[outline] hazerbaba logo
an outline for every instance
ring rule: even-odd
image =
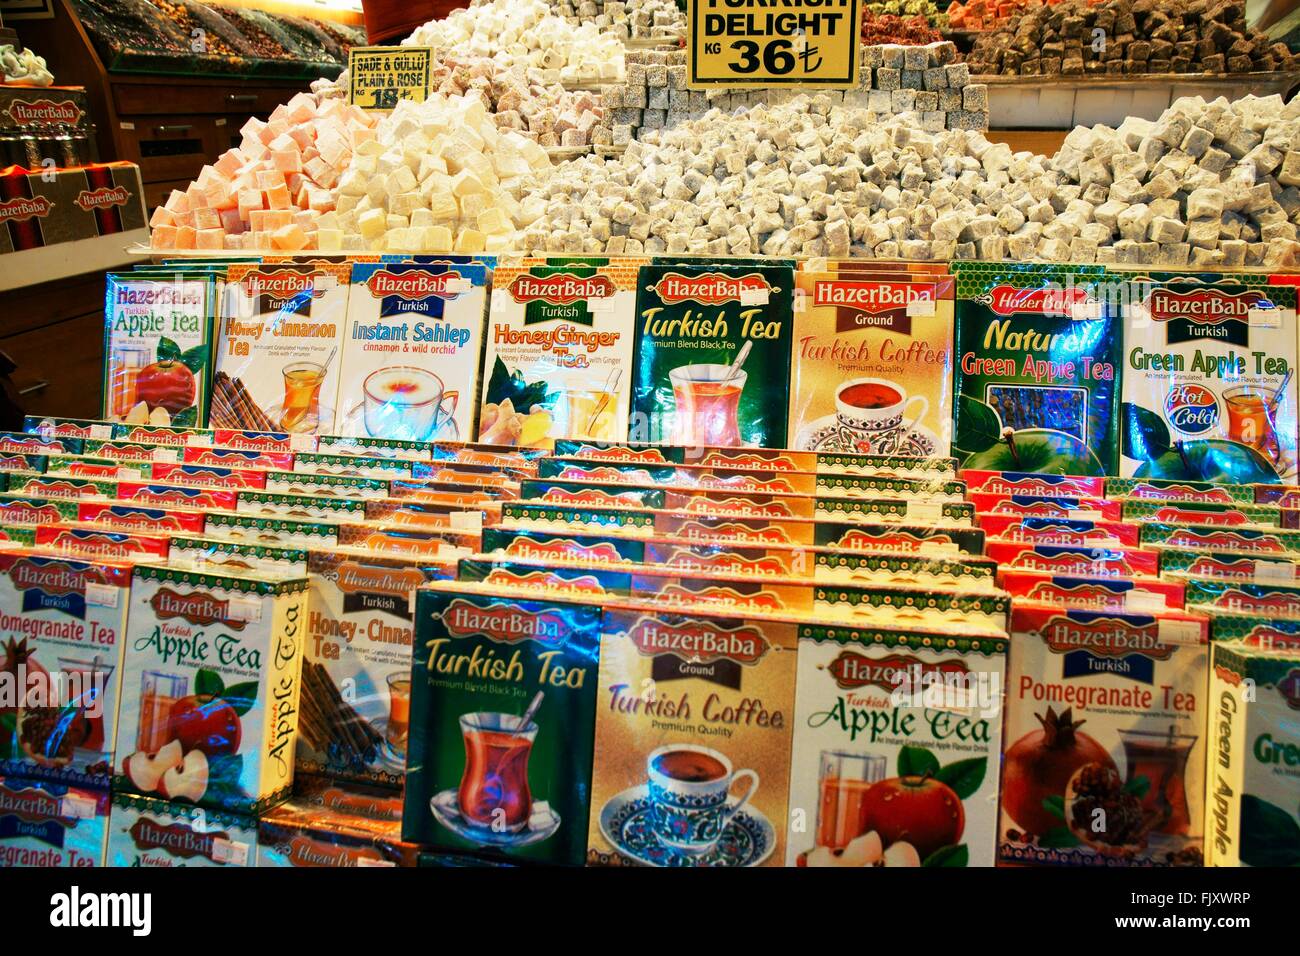
[[[254,270],[246,273],[238,282],[245,295],[252,297],[263,296],[274,299],[286,299],[306,294],[316,298],[324,294],[324,289],[318,287],[319,280],[326,275],[318,270],[308,271],[297,271],[286,269],[275,269],[266,271]]]
[[[378,593],[407,595],[425,582],[425,576],[420,570],[412,568],[392,568],[362,565],[352,562],[344,562],[339,567],[336,583],[340,590],[349,593]]]
[[[720,660],[728,660],[744,665],[755,665],[771,647],[760,629],[746,626],[731,629],[713,626],[705,620],[690,620],[676,625],[666,623],[656,618],[646,617],[634,622],[626,635],[643,656],[654,657],[669,654],[697,663],[708,663]]]
[[[36,787],[24,789],[12,789],[0,780],[0,817],[11,816],[16,817],[19,821],[29,823],[38,823],[61,818],[66,819],[62,799],[58,796]]]
[[[985,305],[998,315],[1034,314],[1072,318],[1087,318],[1099,301],[1086,289],[1075,286],[1058,287],[1050,285],[1034,289],[1027,289],[999,284],[974,300]]]
[[[1256,573],[1256,561],[1246,557],[1233,560],[1215,558],[1208,556],[1197,556],[1188,567],[1187,574],[1192,577],[1200,577],[1222,579],[1254,580]]]
[[[47,218],[55,204],[42,195],[31,198],[21,197],[5,201],[0,201],[0,222],[13,221],[23,221],[34,218]]]
[[[719,273],[706,273],[696,276],[687,276],[677,273],[667,273],[651,289],[665,304],[675,304],[689,301],[707,305],[721,305],[731,301],[743,302],[754,294],[769,294],[776,290],[759,274],[753,273],[742,276],[730,276]]]
[[[573,480],[636,484],[656,484],[655,480],[648,470],[640,469],[622,471],[612,467],[604,466],[593,468],[585,468],[570,466],[562,469],[558,477],[563,480]]]
[[[498,568],[490,571],[485,581],[491,584],[497,584],[527,588],[553,593],[578,594],[582,595],[605,594],[605,589],[594,575],[583,575],[571,579],[552,572],[538,571],[522,573]]]
[[[38,564],[24,558],[14,563],[9,573],[14,586],[22,590],[35,589],[50,595],[85,593],[87,581],[98,580],[99,576],[89,568],[77,568],[58,562]]]
[[[1242,591],[1236,588],[1227,588],[1212,601],[1212,607],[1234,611],[1270,615],[1289,616],[1300,612],[1300,594],[1288,594],[1280,592],[1254,595]]]
[[[1254,626],[1242,639],[1246,645],[1270,649],[1300,650],[1300,634],[1282,630],[1276,627],[1264,624]]]
[[[1300,711],[1300,668],[1293,668],[1277,683],[1276,688],[1278,692],[1286,701],[1289,708]]]
[[[1084,490],[1070,484],[1070,479],[1055,480],[1025,476],[1009,479],[994,475],[977,487],[970,487],[969,490],[989,494],[999,494],[1011,496],[1048,497],[1072,496],[1084,494]]]
[[[324,842],[304,835],[295,835],[277,848],[297,867],[322,868],[354,868],[367,865],[378,866],[393,866],[392,862],[387,860],[376,847],[355,847]]]
[[[1105,528],[1076,528],[1066,524],[1056,524],[1038,527],[1026,527],[1021,525],[1012,530],[1011,536],[1013,540],[1031,541],[1037,544],[1068,544],[1088,542],[1106,542],[1114,540],[1113,532]]]
[[[367,279],[366,286],[374,298],[395,297],[407,300],[419,300],[434,296],[442,298],[454,298],[463,291],[461,284],[464,278],[458,271],[435,273],[422,270],[413,270],[396,273],[385,270],[378,270]]]
[[[774,613],[784,609],[785,604],[777,595],[767,591],[759,591],[752,593],[743,593],[733,588],[723,587],[708,587],[697,590],[674,584],[665,587],[654,595],[653,602],[667,605],[688,607],[695,605],[729,608],[741,610]]]
[[[1159,639],[1157,623],[1141,625],[1119,618],[1102,618],[1087,622],[1081,622],[1065,617],[1052,617],[1037,630],[1050,651],[1060,654],[1084,651],[1098,657],[1120,658],[1137,654],[1156,660],[1168,660],[1176,647],[1172,644],[1162,643]]]
[[[698,477],[695,482],[695,487],[702,489],[731,491],[764,494],[794,493],[789,482],[783,479],[763,480],[744,475],[728,476],[718,476],[705,474]]]
[[[710,452],[698,463],[702,466],[715,467],[729,467],[739,469],[777,471],[797,471],[796,464],[787,457],[781,456],[767,457],[759,455],[721,451]]]
[[[161,825],[147,817],[141,817],[129,828],[128,832],[136,848],[145,852],[152,850],[164,850],[170,855],[184,859],[211,858],[215,839],[227,839],[227,833],[198,833],[188,826],[177,824]]]
[[[115,206],[125,206],[131,199],[132,194],[123,185],[112,187],[102,187],[92,190],[81,190],[73,203],[86,213],[96,209],[108,208]]]
[[[950,677],[966,678],[970,670],[960,661],[925,662],[911,655],[896,654],[880,658],[870,658],[856,651],[842,650],[825,668],[840,689],[849,690],[873,686],[891,692],[905,685],[914,686],[940,682]]]
[[[453,637],[481,636],[497,642],[510,644],[526,640],[533,640],[543,644],[559,644],[568,637],[572,629],[562,614],[552,610],[529,611],[520,606],[495,603],[483,607],[456,597],[440,615],[444,628]]]
[[[125,557],[148,553],[158,553],[157,549],[145,541],[126,535],[90,531],[83,529],[74,529],[60,531],[40,541],[41,547],[48,547],[60,550],[74,551],[79,554],[106,557]]]
[[[730,522],[716,525],[703,525],[697,522],[686,522],[674,534],[685,539],[710,541],[718,539],[762,543],[790,543],[789,535],[783,528],[751,527]]]
[[[626,504],[639,505],[643,503],[640,494],[634,491],[613,493],[597,489],[584,489],[576,491],[560,488],[549,488],[540,499],[544,501],[566,503],[600,505],[607,504],[628,505]]]
[[[1217,289],[1198,289],[1186,292],[1180,292],[1165,288],[1157,288],[1150,295],[1147,304],[1151,319],[1155,321],[1167,321],[1179,319],[1211,324],[1231,320],[1245,321],[1252,309],[1275,309],[1276,305],[1257,289],[1231,293]]]
[[[54,504],[36,505],[25,502],[0,502],[0,517],[9,523],[28,525],[50,523],[64,520],[62,514]]]
[[[724,552],[708,555],[700,555],[688,550],[679,550],[673,552],[664,563],[665,567],[688,570],[745,574],[757,574],[767,576],[781,576],[787,572],[781,561],[771,557],[749,558]]]
[[[149,605],[160,620],[182,618],[197,626],[207,626],[218,623],[233,630],[243,630],[246,621],[230,618],[229,600],[221,600],[205,592],[197,591],[184,595],[166,587],[161,587],[149,601]]]
[[[607,275],[580,277],[571,273],[558,273],[546,276],[519,275],[508,285],[507,290],[516,303],[542,301],[555,305],[570,305],[579,301],[609,298],[616,294],[616,285]]]
[[[1158,509],[1151,517],[1151,521],[1173,524],[1197,524],[1221,526],[1232,526],[1250,524],[1250,518],[1243,512],[1233,509],[1221,511],[1206,511],[1169,505]]]
[[[604,448],[588,445],[584,445],[575,452],[574,456],[585,460],[618,462],[623,463],[643,463],[666,464],[667,460],[659,448],[649,448],[640,450],[619,446]]]
[[[767,518],[784,518],[793,517],[789,506],[779,501],[761,503],[741,498],[731,498],[717,499],[705,497],[689,498],[684,510],[688,512],[727,516]]]
[[[1220,419],[1220,411],[1217,397],[1212,390],[1201,384],[1190,383],[1174,386],[1167,394],[1163,404],[1165,416],[1171,426],[1182,434],[1197,435],[1202,434],[1217,427]],[[1157,495],[1149,492],[1165,490],[1170,492],[1174,489],[1153,489],[1148,486],[1138,486],[1148,493],[1131,496],[1152,499],[1172,500],[1173,494]],[[1203,501],[1222,501],[1225,497],[1201,497],[1197,495],[1190,500]],[[1178,500],[1188,500],[1189,494],[1178,495]]]
[[[19,101],[12,102],[7,111],[13,122],[18,125],[27,125],[35,123],[76,125],[85,113],[73,100],[39,99],[27,102]]]
[[[1066,605],[1073,607],[1101,609],[1123,607],[1125,603],[1125,592],[1118,592],[1101,585],[1079,585],[1067,587],[1053,582],[1042,582],[1036,584],[1025,593],[1026,599]]]
[[[1231,494],[1220,488],[1203,489],[1186,484],[1176,484],[1165,486],[1158,486],[1145,483],[1135,485],[1127,491],[1125,497],[1149,500],[1172,500],[1230,504],[1233,500]]]
[[[1134,573],[1123,558],[1106,551],[1095,553],[1069,553],[1050,555],[1038,553],[1031,549],[1016,555],[1008,561],[1003,562],[1003,566],[1023,570],[1045,571],[1062,574],[1115,576]]]
[[[923,537],[906,532],[888,532],[881,534],[873,534],[858,530],[851,530],[844,535],[837,544],[841,548],[858,552],[892,552],[915,553],[931,548],[956,545],[951,536],[944,534],[936,534]]]
[[[613,544],[606,542],[584,545],[568,539],[545,542],[537,542],[527,539],[518,539],[510,543],[505,550],[507,556],[526,559],[541,559],[554,562],[615,564],[634,563],[620,555],[617,549]]]
[[[870,313],[874,310],[885,312],[905,308],[913,302],[935,302],[935,286],[926,284],[829,280],[814,282],[813,304],[817,306],[847,306]]]
[[[1230,531],[1202,531],[1190,528],[1180,528],[1171,533],[1163,542],[1167,546],[1194,549],[1202,548],[1216,550],[1275,554],[1287,551],[1287,546],[1275,536],[1266,534],[1251,535]]]

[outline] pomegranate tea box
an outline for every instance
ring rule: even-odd
[[[785,860],[787,865],[808,867],[925,866],[993,866],[996,859],[999,771],[1008,644],[1006,637],[964,632],[958,625],[947,632],[906,629],[885,629],[800,626]]]
[[[602,624],[587,862],[591,864],[665,866],[781,866],[784,861],[798,626],[792,623],[748,620],[735,614],[608,606]]]
[[[498,858],[581,865],[586,857],[590,808],[593,728],[596,717],[601,606],[570,597],[543,597],[451,580],[430,583],[417,592],[402,839],[449,852],[475,851]]]
[[[307,611],[307,578],[271,579],[143,565],[135,567],[123,677],[114,790],[228,812],[257,813],[283,799],[291,787],[300,702],[300,681]]]
[[[784,444],[799,450],[925,458],[950,454],[952,426],[953,279],[945,276],[890,279],[875,279],[849,273],[798,273],[796,277],[788,439]]]
[[[116,867],[162,868],[187,867],[242,867],[255,865],[257,858],[257,821],[255,817],[198,807],[179,801],[167,801],[120,793],[113,795],[108,830],[106,865]]]
[[[1300,865],[1300,805],[1296,798],[1300,782],[1300,738],[1296,716],[1300,709],[1300,646],[1272,649],[1214,642],[1211,654],[1208,766],[1206,777],[1206,864],[1210,866],[1293,867]]]
[[[1125,363],[1123,393],[1125,417],[1122,473],[1140,478],[1195,479],[1243,484],[1294,480],[1297,474],[1296,290],[1292,288],[1133,282],[1123,330]]]
[[[108,827],[110,794],[106,789],[89,789],[63,783],[30,779],[17,776],[2,776],[0,780],[0,868],[16,867],[69,868],[104,866]]]
[[[1205,617],[1180,611],[1140,612],[1070,608],[1013,601],[1001,789],[1000,859],[1006,862],[1084,866],[1197,866],[1202,865],[1207,712],[1206,699],[1209,622]]]
[[[527,259],[518,267],[495,270],[483,363],[484,381],[477,436],[480,441],[508,445],[550,448],[557,439],[620,441],[627,438],[633,371],[638,271],[646,259],[622,258],[568,262]]]
[[[0,774],[46,778],[76,786],[106,786],[112,773],[131,582],[131,566],[102,559],[39,553],[23,550],[0,550],[0,673],[10,699],[0,711]]]

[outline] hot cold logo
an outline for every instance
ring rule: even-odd
[[[1218,400],[1214,393],[1204,385],[1188,384],[1172,388],[1165,399],[1164,410],[1166,419],[1175,430],[1188,435],[1202,435],[1218,427],[1220,414]]]

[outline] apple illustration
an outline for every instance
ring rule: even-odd
[[[964,830],[964,808],[958,795],[947,785],[927,775],[915,776],[906,775],[880,781],[872,786],[864,797],[862,810],[868,829],[878,832],[887,847],[903,841],[922,860],[941,848],[958,843]],[[890,864],[886,853],[887,865],[901,865],[903,860]]]
[[[165,773],[183,765],[183,748],[179,741],[173,739],[153,754],[142,751],[135,752],[123,759],[123,773],[141,793],[152,793],[157,791]]]
[[[241,742],[241,724],[238,714],[225,698],[209,695],[193,695],[180,700],[174,705],[169,722],[169,733],[176,738],[187,752],[197,750],[209,757],[236,754]]]
[[[171,767],[163,773],[158,789],[160,795],[166,799],[184,799],[196,802],[203,796],[207,789],[209,778],[209,766],[207,757],[201,750],[192,750],[185,754],[183,762],[178,766]]]
[[[1104,472],[1095,454],[1073,435],[1048,429],[1030,428],[1018,430],[1004,429],[1002,440],[979,452],[973,454],[962,464],[966,469],[1073,475],[1100,475]]]
[[[164,360],[155,362],[141,369],[136,379],[136,397],[151,409],[161,407],[173,415],[195,403],[196,385],[194,374],[183,362]]]

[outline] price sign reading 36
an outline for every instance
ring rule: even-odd
[[[688,85],[694,89],[712,86],[759,87],[783,84],[848,88],[856,85],[859,54],[859,0],[689,0]]]

